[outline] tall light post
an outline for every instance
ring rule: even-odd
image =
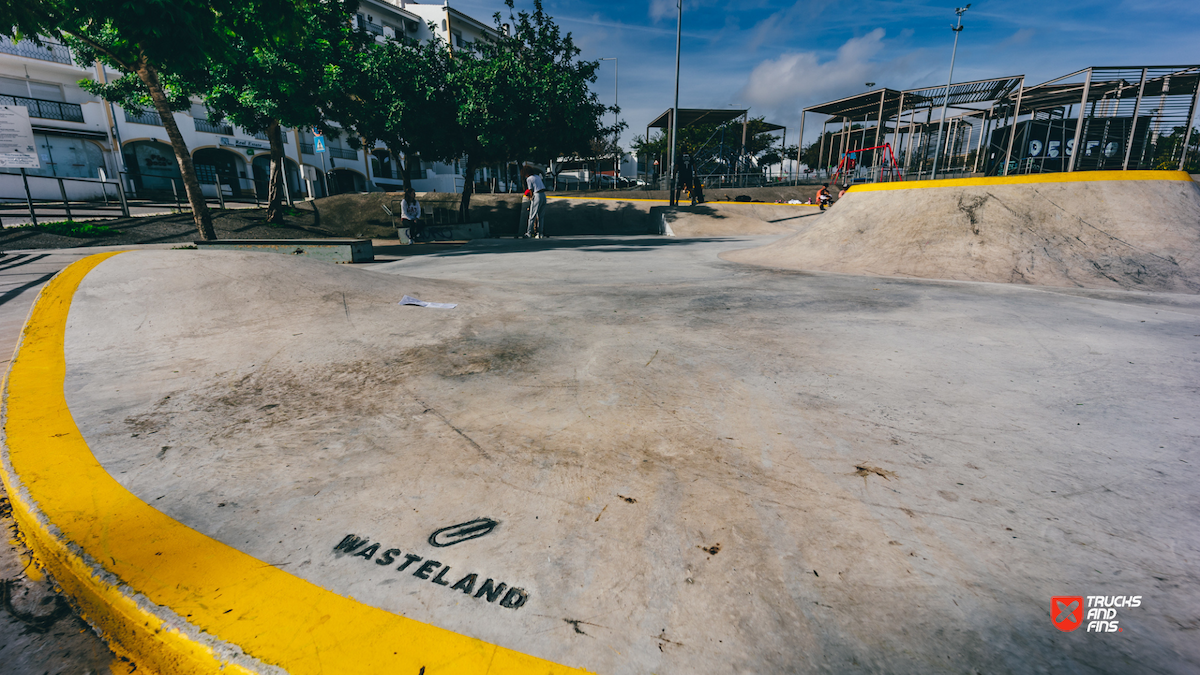
[[[939,155],[941,151],[947,106],[952,81],[954,64],[959,36],[960,33],[963,29],[961,22],[963,14],[970,8],[971,4],[968,4],[964,7],[955,9],[957,17],[957,25],[952,27],[955,37],[947,86],[939,121],[939,127],[938,140],[933,161],[931,177],[936,179]]]
[[[614,110],[614,152],[616,157],[616,161],[614,169],[614,175],[616,179],[614,186],[619,182],[621,171],[620,163],[622,154],[619,149],[619,113]],[[618,108],[619,106],[619,64],[618,57],[605,57],[597,60],[603,61],[614,60],[614,109]]]
[[[678,114],[681,33],[682,17],[682,0],[676,0],[678,9],[675,78],[675,92],[671,118],[669,161],[670,178],[668,183],[669,189],[669,202],[674,206],[675,184],[675,170],[677,135],[678,126],[677,122]]]

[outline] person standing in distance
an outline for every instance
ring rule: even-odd
[[[539,172],[533,167],[527,164],[522,166],[522,175],[531,200],[526,236],[536,238],[545,238],[545,224],[546,188]]]
[[[674,192],[671,197],[670,206],[679,206],[679,198],[682,190],[686,190],[691,194],[693,179],[693,172],[689,156],[685,154],[675,168],[676,179]]]

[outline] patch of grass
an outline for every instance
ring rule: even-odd
[[[52,222],[42,222],[37,225],[23,224],[17,227],[24,229],[30,229],[51,234],[76,238],[97,238],[122,234],[122,231],[103,225],[72,221],[56,221]]]
[[[171,248],[171,250],[196,250],[198,247],[194,245],[184,245],[182,246],[176,246]]]

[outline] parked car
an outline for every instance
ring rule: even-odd
[[[587,183],[575,175],[565,174],[560,174],[555,177],[554,185],[554,189],[562,191],[565,190],[581,190],[588,189]]]

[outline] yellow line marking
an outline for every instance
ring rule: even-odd
[[[22,533],[42,563],[119,654],[126,655],[146,671],[161,673],[252,673],[263,663],[297,674],[355,671],[448,674],[586,673],[384,611],[304,581],[200,533],[152,508],[115,481],[97,461],[76,425],[65,401],[65,330],[72,297],[86,274],[116,252],[91,256],[72,264],[48,283],[32,309],[4,386],[6,450],[0,457],[0,470]]]
[[[1190,175],[1181,171],[1089,171],[1011,176],[985,177],[893,182],[852,185],[847,192],[856,192],[953,187],[1051,183],[1145,180],[1192,181]]]
[[[580,197],[557,195],[547,195],[548,200],[549,199],[593,201],[622,201],[635,202],[658,203],[668,204],[670,200],[664,199],[629,199],[609,197]],[[725,201],[706,201],[702,204],[745,205],[791,206],[807,206],[814,207],[819,206],[814,204],[792,204],[773,202],[747,202]]]

